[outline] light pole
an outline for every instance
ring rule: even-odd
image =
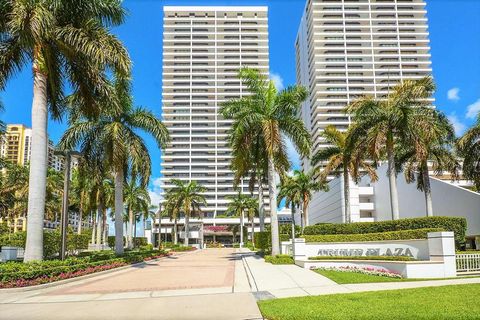
[[[68,196],[70,184],[70,176],[71,156],[80,156],[80,153],[76,151],[55,151],[54,153],[55,155],[64,157],[65,161],[64,166],[64,183],[62,204],[61,223],[61,235],[60,258],[64,261],[67,248],[67,238],[68,216],[68,209],[69,205]],[[79,223],[83,223],[80,220]]]

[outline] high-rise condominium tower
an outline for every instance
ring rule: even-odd
[[[405,79],[419,79],[432,73],[425,4],[424,0],[307,0],[306,6],[299,29],[296,44],[297,81],[308,88],[310,93],[309,99],[302,105],[302,117],[311,134],[313,145],[312,154],[328,146],[321,135],[326,126],[333,125],[343,132],[347,129],[352,119],[342,111],[348,103],[361,95],[371,95],[377,98],[383,97],[398,82]],[[318,193],[311,204],[311,210],[328,210],[325,200],[321,206]],[[370,217],[373,212],[359,212],[352,208],[352,217]],[[309,170],[310,166],[308,159],[303,159],[303,168]]]
[[[194,180],[207,188],[206,194],[208,206],[202,210],[207,218],[225,214],[228,201],[227,196],[236,194],[233,188],[233,174],[230,168],[231,152],[227,145],[227,132],[232,122],[224,119],[217,113],[222,103],[231,99],[247,94],[238,79],[238,72],[242,65],[258,69],[267,75],[269,71],[268,21],[267,7],[164,7],[163,67],[163,117],[172,139],[162,158],[162,189],[164,193],[171,187],[170,179],[179,179],[187,182]],[[245,181],[242,185],[244,192],[249,192]]]

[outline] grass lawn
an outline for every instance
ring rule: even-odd
[[[266,300],[258,302],[261,312],[266,319],[273,320],[306,320],[317,319],[342,320],[353,319],[357,320],[410,319],[431,320],[454,319],[480,319],[480,304],[474,302],[480,291],[480,284],[471,284],[469,285],[461,285],[437,287],[430,287],[411,289],[345,294]]]
[[[394,278],[383,276],[371,275],[353,272],[349,272],[330,270],[322,270],[318,269],[314,271],[334,281],[339,284],[369,283],[382,282],[398,282],[411,280],[413,279],[398,278]]]

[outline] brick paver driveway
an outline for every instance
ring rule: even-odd
[[[233,287],[234,283],[235,262],[235,258],[233,249],[208,249],[184,254],[177,256],[173,256],[132,269],[127,272],[112,275],[103,279],[89,281],[84,283],[50,292],[51,295],[64,294],[105,293],[139,291],[152,291],[223,287]]]

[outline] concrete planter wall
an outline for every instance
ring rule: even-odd
[[[0,259],[4,262],[9,261],[13,261],[17,260],[18,253],[18,249],[20,249],[16,247],[4,246],[3,246],[1,250],[1,255],[2,259]]]
[[[294,258],[297,265],[306,268],[332,268],[351,267],[381,269],[399,274],[407,278],[433,278],[452,277],[456,276],[455,247],[453,232],[433,232],[428,234],[428,239],[420,240],[409,240],[333,243],[306,243],[304,238],[295,239],[294,246]],[[368,260],[368,255],[382,256],[401,255],[408,256],[419,261],[392,261]],[[345,256],[345,259],[339,260],[333,259],[309,260],[308,257],[323,256],[330,256]],[[291,254],[292,242],[282,242],[282,253]],[[366,260],[348,260],[348,256],[365,256]]]

